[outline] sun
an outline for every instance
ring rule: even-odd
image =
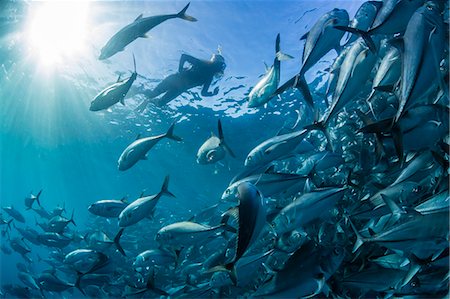
[[[64,58],[69,58],[82,52],[86,47],[86,36],[88,32],[88,23],[89,1],[47,1],[45,2],[33,2],[30,11],[30,21],[27,32],[27,37],[31,52],[45,65],[54,65],[62,62]]]

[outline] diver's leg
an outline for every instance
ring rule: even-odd
[[[173,86],[176,79],[175,75],[171,75],[167,77],[162,81],[152,90],[150,90],[144,93],[145,95],[148,99],[144,100],[136,109],[137,111],[141,112],[145,110],[148,104],[152,101],[157,103],[157,99],[154,99],[158,96],[163,93],[168,92],[169,89]]]
[[[160,107],[165,105],[177,97],[182,93],[183,93],[183,90],[175,89],[169,91],[161,97],[157,99],[155,99],[154,103],[158,106]]]

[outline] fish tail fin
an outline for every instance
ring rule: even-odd
[[[197,19],[191,16],[186,14],[186,12],[190,4],[190,1],[177,15],[177,17],[188,21],[195,22],[197,21]]]
[[[44,189],[41,189],[36,196],[35,200],[36,200],[39,206],[42,207],[40,203],[40,196],[43,190]]]
[[[358,113],[359,117],[362,119],[365,124],[365,126],[357,131],[359,132],[366,133],[373,133],[377,134],[384,133],[391,131],[392,128],[393,118],[390,118],[382,120],[377,122],[373,122],[369,123],[366,118],[364,118],[362,113]]]
[[[400,163],[400,166],[403,167],[404,159],[403,137],[403,135],[400,128],[396,125],[393,122],[392,125],[392,130],[391,130],[393,138],[394,144],[395,149]]]
[[[120,239],[123,233],[124,229],[125,228],[121,228],[117,234],[114,239],[114,243],[119,252],[124,256],[126,256],[126,255],[120,243]]]
[[[77,272],[77,276],[76,281],[74,285],[74,287],[76,287],[85,297],[86,295],[84,291],[81,287],[80,285],[81,279],[82,278],[84,274],[78,271]]]
[[[169,128],[166,134],[165,133],[165,137],[166,137],[173,140],[178,141],[182,141],[182,138],[178,136],[173,134],[175,124],[177,123],[175,122],[173,122]]]
[[[211,268],[206,271],[206,273],[212,273],[221,271],[226,272],[228,273],[230,278],[235,286],[237,285],[237,276],[236,271],[235,264],[236,263],[232,262],[224,265],[219,265]]]
[[[278,33],[276,38],[275,49],[275,53],[278,53],[280,50],[280,33]]]
[[[371,37],[369,32],[365,31],[355,28],[344,26],[334,26],[336,29],[354,34],[358,35],[359,36],[363,39],[370,50],[371,52],[376,53],[377,51],[376,46],[372,38]]]
[[[363,188],[360,185],[356,184],[353,182],[351,176],[352,178],[353,169],[349,169],[349,170],[346,181],[346,185],[358,190],[360,190]]]
[[[314,117],[314,121],[318,121],[319,113],[314,104],[314,101],[308,85],[304,76],[302,73],[299,73],[295,78],[293,83],[293,87],[297,88],[301,93],[305,102],[310,108],[313,113]]]
[[[12,219],[8,221],[7,224],[7,230],[11,230],[11,224],[14,219]]]
[[[352,253],[356,252],[364,243],[365,240],[364,239],[360,234],[356,228],[353,223],[350,219],[351,218],[347,218],[349,222],[352,229],[357,237],[357,239],[355,243],[354,247],[352,251]]]
[[[380,195],[385,204],[386,204],[391,211],[392,214],[397,216],[398,215],[405,214],[405,213],[392,199],[385,195],[381,193]]]
[[[173,193],[168,190],[168,188],[170,176],[166,176],[161,189],[160,194],[161,195],[166,195],[172,197],[176,197]]]
[[[70,222],[75,226],[77,226],[75,222],[74,221],[74,211],[73,209],[71,216],[71,217],[69,221]]]
[[[313,124],[303,127],[309,131],[318,130],[322,132],[325,136],[327,140],[327,146],[328,150],[330,150],[334,152],[334,148],[333,144],[331,140],[331,136],[329,132],[326,127],[327,125],[326,121],[315,121]]]
[[[314,119],[317,120],[318,118],[318,112],[315,107],[314,104],[312,97],[304,77],[300,72],[299,74],[298,74],[287,81],[276,90],[273,96],[277,96],[281,94],[287,90],[294,87],[300,90],[303,96],[304,100],[307,104],[308,106],[314,114]]]
[[[222,144],[227,152],[234,158],[236,158],[235,154],[233,152],[226,142],[224,136],[222,126],[220,119],[218,121],[218,133],[221,144]]]

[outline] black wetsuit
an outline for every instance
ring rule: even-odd
[[[146,96],[158,106],[162,106],[168,103],[184,92],[196,86],[203,86],[201,93],[202,96],[212,96],[217,95],[219,89],[217,86],[213,92],[208,91],[209,88],[215,75],[221,73],[224,68],[224,63],[220,62],[201,60],[186,54],[182,54],[179,64],[178,73],[170,75],[161,82],[152,90],[146,93]],[[138,107],[142,110],[146,107],[148,100],[147,100]],[[183,68],[186,62],[192,65],[190,68]],[[161,98],[156,98],[163,93],[165,94]]]

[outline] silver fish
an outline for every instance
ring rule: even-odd
[[[233,158],[237,158],[233,152],[226,142],[224,136],[222,127],[220,119],[218,121],[218,136],[216,136],[212,133],[210,138],[205,141],[199,149],[197,153],[197,163],[202,164],[208,164],[215,163],[221,160],[225,157],[226,153],[229,153]]]
[[[134,71],[130,77],[121,81],[119,77],[116,83],[113,84],[100,91],[90,103],[90,111],[98,111],[106,109],[120,102],[123,106],[125,104],[124,100],[133,83],[137,79],[136,64],[135,59],[133,54]]]
[[[266,72],[266,73],[260,80],[252,89],[249,94],[248,99],[248,107],[253,108],[265,105],[274,96],[279,84],[280,78],[280,70],[281,60],[291,59],[292,57],[288,55],[282,53],[280,49],[280,34],[278,34],[276,39],[275,52],[276,56],[273,64]]]
[[[123,28],[112,37],[101,50],[101,53],[98,60],[103,60],[108,58],[121,51],[123,51],[126,46],[138,38],[143,38],[147,37],[146,33],[158,25],[167,20],[175,18],[180,18],[188,21],[195,22],[196,20],[193,16],[186,15],[186,11],[191,3],[188,3],[180,12],[176,14],[162,15],[153,16],[144,18],[142,14],[137,17],[134,22],[128,25]]]
[[[140,138],[131,143],[122,153],[119,158],[118,163],[118,168],[120,171],[124,171],[130,168],[136,164],[140,160],[146,160],[148,151],[156,145],[161,139],[168,138],[177,141],[181,141],[181,138],[173,134],[175,122],[168,129],[167,133],[155,136]]]

